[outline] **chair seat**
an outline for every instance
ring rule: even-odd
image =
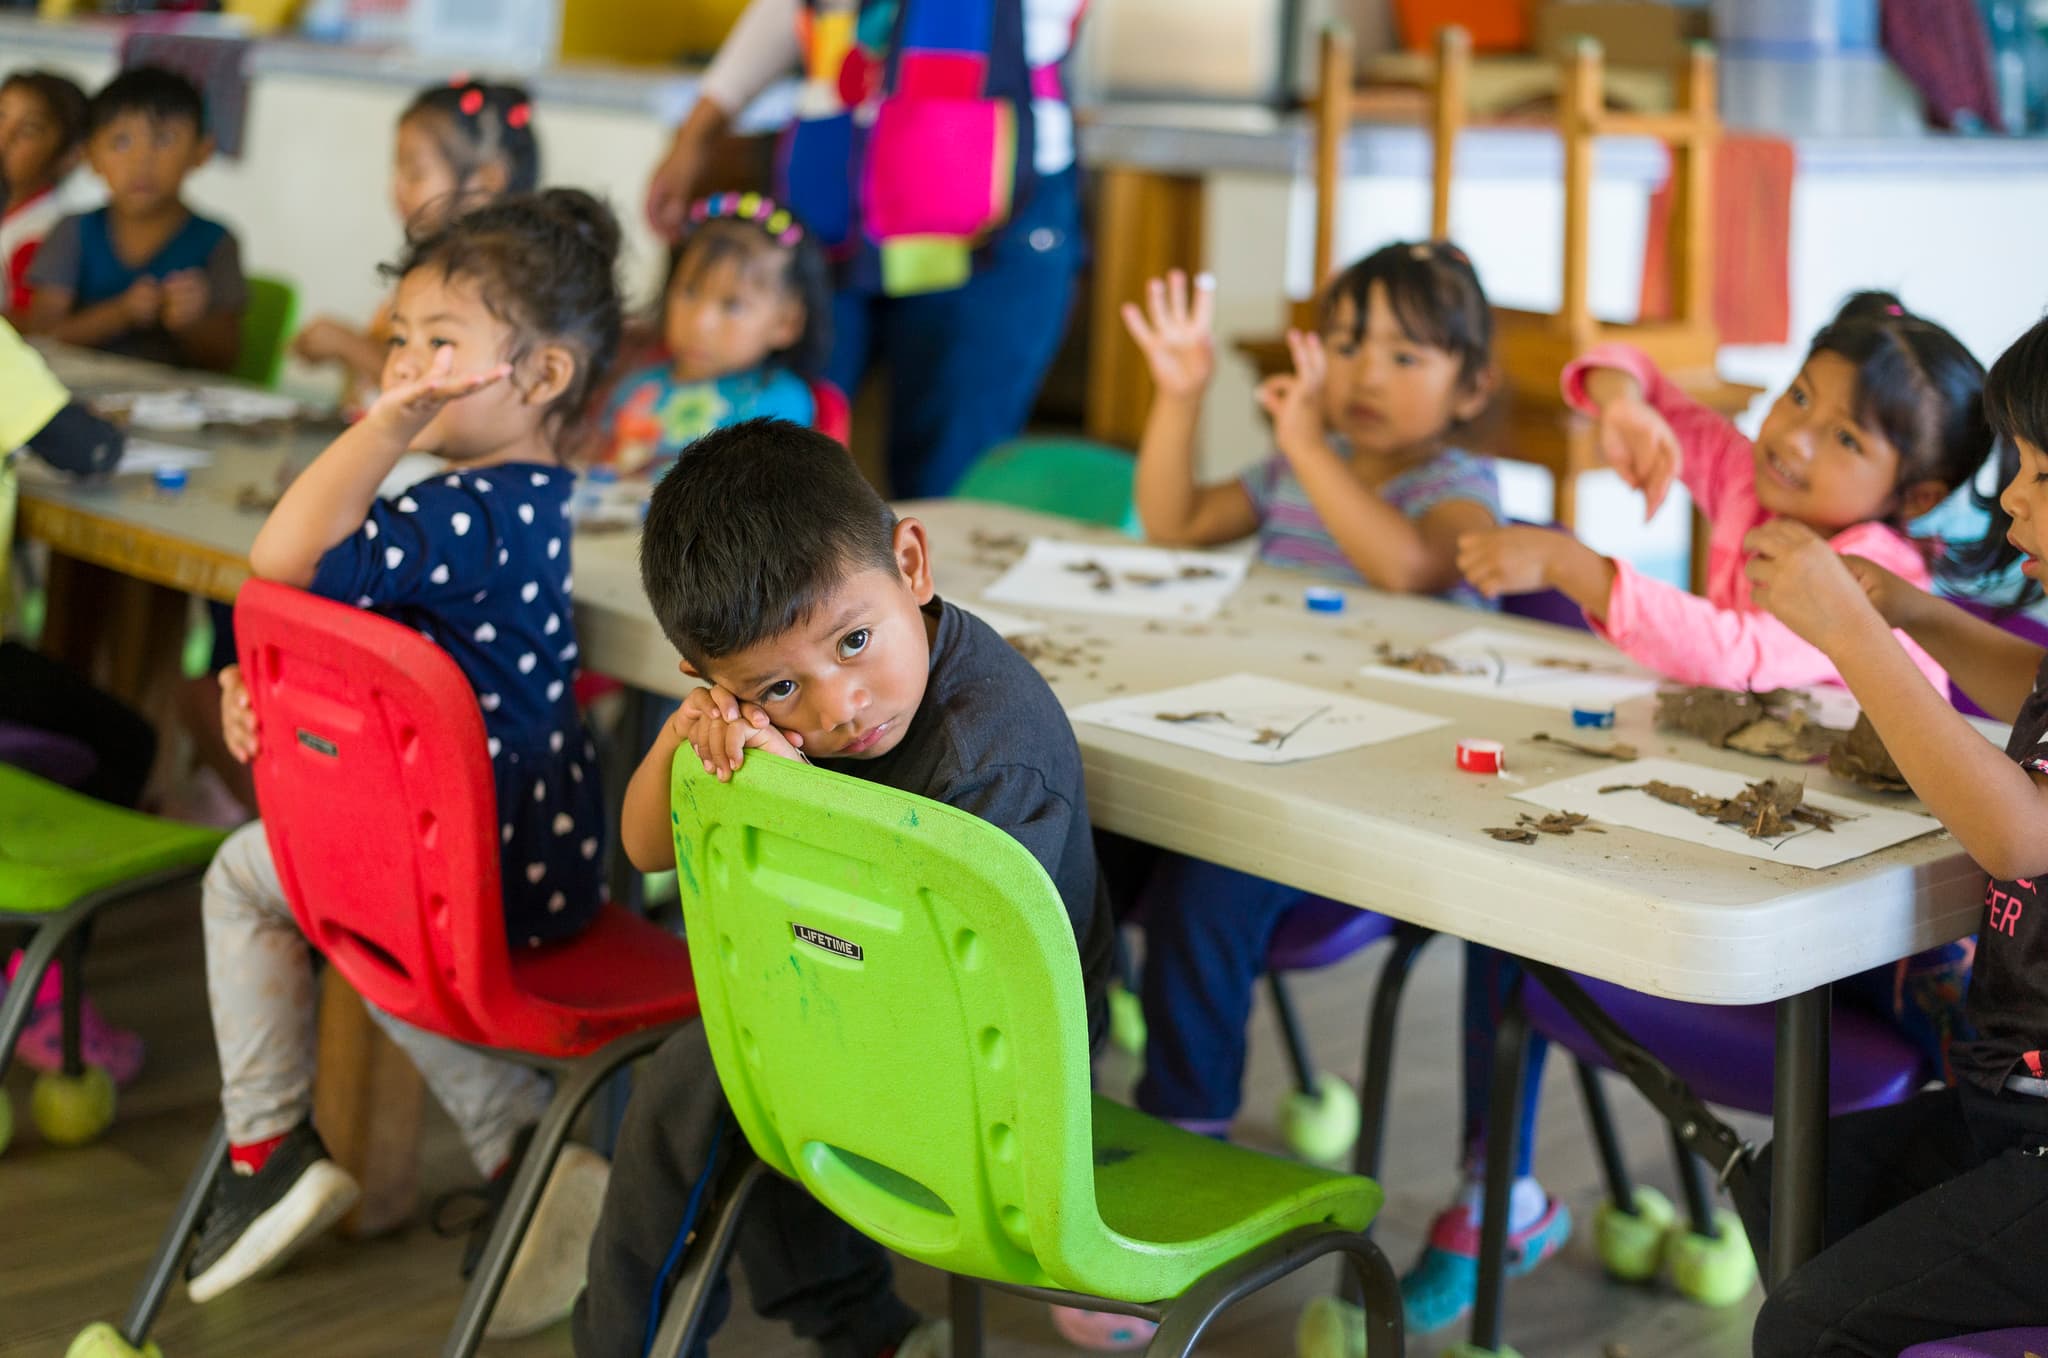
[[[1132,1244],[1101,1265],[1114,1274],[1059,1280],[1075,1290],[1128,1301],[1154,1301],[1178,1296],[1205,1274],[1256,1247],[1304,1226],[1329,1223],[1362,1231],[1377,1214],[1384,1197],[1377,1183],[1197,1135],[1097,1095],[1092,1109],[1096,1202],[1103,1223]]]
[[[1674,1071],[1706,1102],[1756,1113],[1771,1112],[1775,1050],[1774,1005],[1726,1006],[1690,1004],[1651,996],[1582,976],[1574,978],[1607,1014]],[[1931,1076],[1919,1051],[1890,1025],[1860,1009],[1836,1005],[1831,1019],[1830,1098],[1832,1115],[1899,1102]],[[1547,991],[1532,981],[1524,990],[1531,1027],[1592,1064],[1612,1068],[1609,1059]]]
[[[1316,896],[1288,909],[1282,917],[1268,946],[1266,964],[1269,970],[1283,972],[1314,970],[1334,965],[1393,932],[1395,922],[1383,915]]]
[[[565,942],[536,950],[512,949],[511,976],[520,992],[514,1004],[490,1016],[489,1042],[538,1055],[564,1058],[585,1055],[624,1033],[693,1018],[698,1011],[686,941],[623,907],[607,904],[586,931]]]
[[[60,911],[84,896],[136,878],[170,869],[201,867],[209,861],[224,836],[222,832],[136,813],[85,796],[8,765],[0,764],[0,914],[39,915]]]
[[[1986,1332],[1916,1345],[1902,1352],[1899,1358],[2048,1358],[2048,1328],[2029,1327]]]

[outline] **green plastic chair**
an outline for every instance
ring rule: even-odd
[[[1368,1301],[1373,1358],[1402,1352],[1401,1307],[1392,1267],[1364,1233],[1383,1201],[1378,1184],[1188,1133],[1090,1092],[1089,1046],[1077,946],[1059,895],[1042,868],[1017,841],[968,813],[916,796],[790,761],[756,756],[726,785],[685,756],[673,764],[672,805],[684,914],[706,1035],[728,1102],[756,1158],[737,1156],[721,1175],[718,1217],[704,1225],[650,1353],[665,1358],[686,1353],[713,1282],[722,1274],[750,1188],[770,1172],[799,1180],[825,1206],[888,1249],[954,1274],[955,1355],[980,1354],[979,1285],[1160,1320],[1150,1353],[1184,1355],[1227,1305],[1320,1257],[1344,1255]]]
[[[1137,534],[1133,487],[1136,459],[1126,450],[1082,439],[1026,438],[1005,443],[986,452],[972,465],[955,488],[954,496],[1051,513]]]
[[[202,872],[224,836],[220,831],[168,821],[114,807],[0,763],[0,923],[32,930],[20,969],[0,1001],[0,1078],[4,1078],[47,969],[62,951],[63,1071],[40,1074],[31,1092],[31,1116],[46,1139],[60,1145],[83,1144],[99,1134],[113,1120],[114,1086],[104,1070],[84,1064],[80,1051],[80,978],[85,948],[85,924],[102,909]],[[0,1151],[12,1136],[12,1109],[0,1093]]]
[[[275,388],[281,376],[289,340],[295,326],[298,304],[296,289],[289,282],[275,277],[252,276],[247,279],[247,305],[242,318],[239,354],[230,375],[240,380],[267,388]]]

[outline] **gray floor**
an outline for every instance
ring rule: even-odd
[[[123,1101],[115,1127],[96,1145],[67,1152],[44,1147],[27,1124],[28,1074],[17,1069],[5,1081],[17,1115],[16,1141],[0,1160],[0,1358],[55,1358],[84,1323],[119,1315],[214,1114],[217,1079],[206,1018],[194,899],[174,895],[108,917],[96,947],[90,978],[107,1014],[150,1035],[150,1066]],[[432,1353],[459,1296],[459,1245],[420,1226],[370,1242],[324,1241],[277,1277],[240,1289],[203,1310],[174,1299],[157,1332],[167,1358],[265,1358]],[[1602,1278],[1583,1225],[1599,1202],[1597,1171],[1569,1077],[1545,1086],[1538,1171],[1583,1224],[1565,1253],[1509,1288],[1509,1340],[1525,1358],[1739,1358],[1760,1294],[1727,1311],[1705,1311],[1661,1289],[1619,1286]],[[1410,989],[1397,1064],[1381,1242],[1400,1266],[1408,1263],[1455,1180],[1458,949],[1441,940],[1425,951]],[[1356,1072],[1362,1007],[1382,955],[1375,949],[1337,969],[1301,978],[1296,990],[1321,1065]],[[1302,1302],[1332,1276],[1320,1273],[1272,1288],[1227,1315],[1199,1352],[1250,1357],[1292,1353],[1292,1327]],[[1270,1017],[1261,1008],[1239,1136],[1251,1145],[1277,1146],[1275,1108],[1286,1086],[1286,1067]],[[1037,1306],[994,1296],[990,1303],[990,1353],[1015,1356],[1069,1354]],[[1611,1092],[1632,1163],[1645,1180],[1671,1191],[1673,1178],[1661,1126],[1632,1092],[1616,1085]],[[743,1312],[712,1345],[714,1354],[797,1358],[805,1347]],[[450,1127],[436,1115],[423,1147],[427,1194],[464,1183],[469,1170]],[[904,1267],[900,1286],[914,1305],[942,1306],[944,1281],[927,1269]],[[486,1346],[491,1354],[566,1355],[566,1332],[559,1329],[518,1343]],[[1136,1071],[1119,1053],[1102,1062],[1104,1088],[1126,1090]],[[1410,1358],[1436,1354],[1458,1333],[1414,1337]]]

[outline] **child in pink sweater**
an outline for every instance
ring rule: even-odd
[[[1837,553],[1863,555],[1924,590],[1932,585],[1931,552],[1902,529],[1975,475],[1990,452],[1991,438],[1981,407],[1982,368],[1954,336],[1882,292],[1856,294],[1815,338],[1801,372],[1773,404],[1754,444],[1723,417],[1692,401],[1639,351],[1624,345],[1600,346],[1566,368],[1562,381],[1567,402],[1598,420],[1602,455],[1657,510],[1674,479],[1683,482],[1710,528],[1706,593],[1694,595],[1644,576],[1563,534],[1526,527],[1470,535],[1461,543],[1460,568],[1483,594],[1557,588],[1583,607],[1595,630],[1640,663],[1678,682],[1747,691],[1841,682],[1832,661],[1752,602],[1741,541],[1771,517],[1793,518],[1823,535]],[[1946,691],[1943,670],[1902,634],[1900,641],[1929,680]]]
[[[1902,529],[1974,477],[1993,447],[1982,404],[1983,368],[1952,335],[1882,292],[1852,297],[1815,338],[1799,375],[1774,403],[1755,442],[1678,390],[1641,352],[1621,344],[1599,347],[1565,369],[1565,399],[1598,420],[1601,452],[1655,512],[1675,479],[1686,486],[1711,529],[1707,590],[1702,597],[1653,580],[1558,531],[1512,526],[1468,535],[1460,543],[1459,568],[1484,595],[1560,589],[1584,609],[1595,630],[1638,661],[1676,681],[1742,690],[1842,682],[1832,660],[1752,601],[1742,542],[1751,529],[1775,517],[1806,524],[1839,552],[1869,558],[1921,589],[1930,584],[1934,554]],[[1401,1283],[1410,1329],[1427,1331],[1449,1324],[1471,1307],[1476,1281],[1486,1062],[1515,963],[1490,949],[1467,945],[1463,1052],[1468,1069],[1464,1185],[1432,1225],[1429,1246]],[[1885,1013],[1928,1052],[1930,1067],[1945,1073],[1948,1044],[1963,1035],[1959,1009],[1974,946],[1967,939],[1838,984],[1837,994]],[[1532,1175],[1523,1175],[1511,1195],[1509,1273],[1526,1273],[1562,1245],[1561,1213]],[[1939,558],[1965,579],[1998,564],[2004,528],[1997,518],[1984,544]],[[1920,671],[1946,695],[1946,676],[1933,659],[1900,632],[1899,641]],[[1529,1082],[1541,1073],[1540,1044],[1529,1062]],[[1525,1156],[1534,1122],[1524,1117],[1520,1146]]]

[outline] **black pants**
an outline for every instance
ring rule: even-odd
[[[0,641],[0,718],[73,739],[88,747],[95,756],[95,769],[78,790],[107,802],[132,808],[141,796],[155,756],[157,737],[150,723],[127,705],[93,687],[85,678],[69,668],[19,644]]]
[[[1921,1094],[1899,1105],[1839,1117],[1830,1121],[1824,1250],[1771,1292],[1755,1322],[1755,1358],[1893,1358],[1910,1345],[1970,1332],[2048,1323],[2048,1100],[1986,1093],[1968,1085]],[[1769,1235],[1770,1158],[1768,1149],[1739,1204],[1752,1243],[1762,1258]]]
[[[715,1136],[723,1157],[747,1152],[722,1094],[702,1026],[694,1024],[669,1039],[637,1069],[589,1262],[588,1281],[573,1318],[574,1347],[579,1358],[640,1358],[651,1331],[650,1318],[675,1276],[661,1277],[678,1238],[693,1185],[705,1171]],[[873,1358],[896,1345],[919,1319],[894,1293],[887,1251],[843,1223],[794,1182],[771,1177],[750,1198],[736,1246],[756,1311],[768,1319],[787,1321],[798,1336],[816,1342],[825,1358]],[[730,1306],[723,1283],[706,1311],[705,1335],[716,1329]],[[705,1203],[694,1225],[701,1237],[716,1204]]]

